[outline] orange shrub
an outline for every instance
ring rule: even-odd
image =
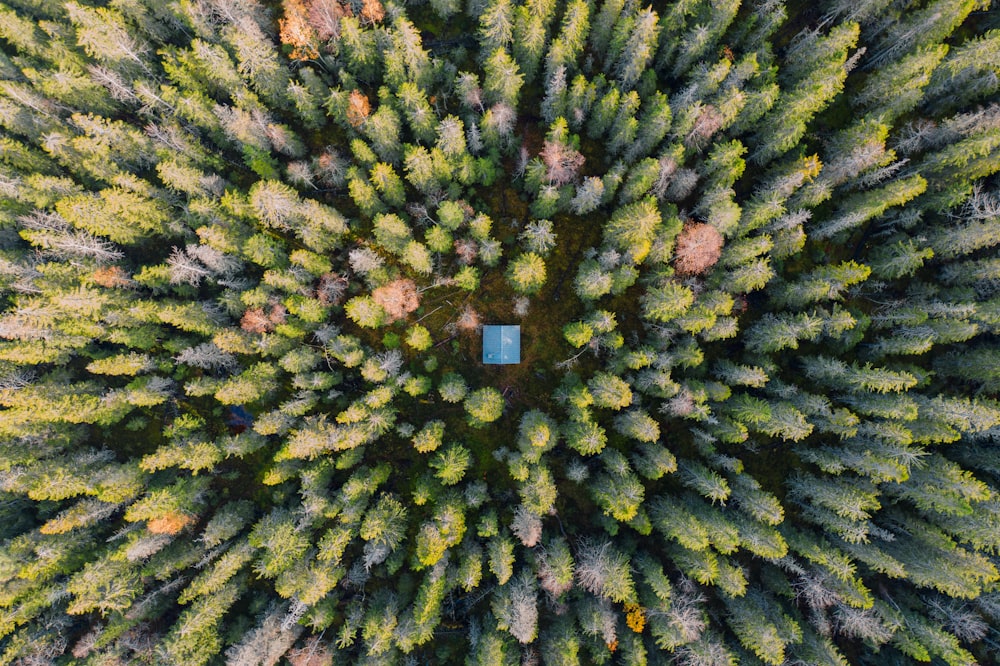
[[[274,328],[262,308],[252,308],[245,311],[241,319],[241,328],[248,333],[267,333]]]
[[[382,21],[385,15],[385,11],[383,6],[379,0],[362,0],[362,7],[359,15],[363,23],[374,24]]]

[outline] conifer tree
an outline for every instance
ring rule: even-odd
[[[984,0],[830,0],[810,9],[776,1],[686,0],[653,6],[618,0],[435,0],[421,8],[372,1],[17,2],[0,7],[0,550],[0,663],[536,663],[846,663],[990,661],[998,613],[997,388],[998,175],[1000,171],[997,41]],[[521,324],[520,364],[481,364],[481,323]]]

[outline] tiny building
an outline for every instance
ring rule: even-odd
[[[485,325],[483,329],[483,364],[518,364],[520,360],[520,327],[516,325]]]

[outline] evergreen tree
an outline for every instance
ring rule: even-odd
[[[423,8],[329,0],[67,3],[19,0],[0,7],[0,457],[0,663],[492,663],[972,663],[991,659],[997,612],[998,505],[996,299],[1000,153],[996,35],[983,0],[831,0],[814,11],[776,1],[682,0],[653,7],[620,0],[434,0]],[[482,367],[479,325],[520,322],[522,363]]]

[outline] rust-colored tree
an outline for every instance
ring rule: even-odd
[[[705,223],[688,223],[683,229],[677,240],[674,265],[678,274],[687,275],[697,275],[703,273],[716,264],[720,257],[723,244],[723,237],[715,227]]]
[[[348,105],[346,114],[348,122],[355,128],[359,127],[365,122],[371,111],[371,107],[368,98],[364,94],[357,90],[352,90],[349,96]]]
[[[279,20],[279,31],[281,43],[292,47],[289,57],[298,60],[310,60],[319,57],[318,45],[319,36],[310,23],[309,11],[302,0],[284,0],[284,18]]]
[[[380,0],[362,0],[362,6],[359,15],[363,23],[373,25],[382,21],[385,15],[385,10]]]
[[[109,266],[107,267],[101,267],[95,270],[91,277],[95,284],[108,288],[113,288],[130,286],[132,282],[127,273],[120,266]]]
[[[466,333],[478,331],[481,327],[481,320],[479,314],[469,306],[466,306],[461,312],[459,317],[455,323],[456,328],[460,331]]]
[[[547,168],[547,175],[550,183],[557,186],[565,185],[576,179],[577,175],[585,160],[582,154],[566,144],[556,141],[545,141],[540,155]]]
[[[419,296],[415,283],[408,279],[399,279],[375,289],[372,293],[372,297],[388,314],[394,320],[402,319],[419,307]]]
[[[153,534],[160,534],[173,535],[178,533],[183,529],[195,521],[192,517],[182,513],[176,512],[170,512],[162,516],[149,520],[147,524],[148,531]]]
[[[294,648],[285,655],[287,659],[292,666],[331,666],[333,662],[333,655],[331,655],[326,643],[316,636],[309,636],[301,647]]]
[[[287,309],[279,303],[276,303],[271,306],[267,312],[262,308],[250,308],[245,311],[241,319],[241,328],[245,331],[251,333],[266,333],[274,330],[274,326],[284,323],[287,315]]]

